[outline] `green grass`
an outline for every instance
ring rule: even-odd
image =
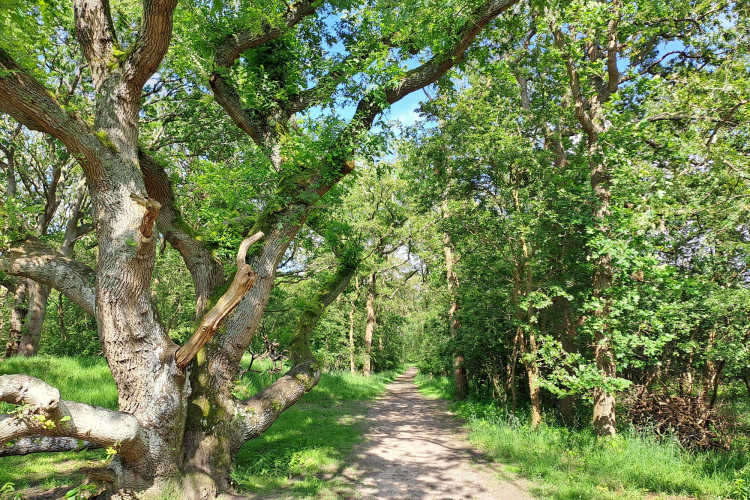
[[[62,399],[82,402],[117,410],[118,402],[117,393],[112,376],[103,358],[77,358],[40,356],[32,358],[10,358],[0,363],[0,375],[19,373],[24,373],[41,379],[59,389]],[[22,457],[0,457],[0,487],[10,483],[14,491],[10,491],[0,498],[12,498],[17,493],[32,487],[36,493],[65,486],[71,487],[80,484],[84,478],[83,474],[75,472],[81,467],[97,467],[102,465],[106,459],[106,453],[101,450],[66,453],[45,453]],[[24,497],[34,496],[34,493],[25,492]]]
[[[369,379],[347,373],[325,373],[316,387],[282,415],[266,433],[248,443],[241,449],[232,478],[238,490],[264,496],[335,496],[338,490],[345,490],[347,485],[329,479],[345,466],[347,456],[362,436],[365,401],[382,393],[387,383],[394,379],[400,372],[377,373]],[[0,374],[25,373],[39,378],[58,388],[63,399],[79,401],[113,409],[117,409],[117,394],[112,377],[103,358],[74,358],[39,357],[7,359],[0,364]],[[81,484],[84,475],[76,472],[80,467],[100,467],[107,457],[103,450],[74,453],[37,454],[24,457],[0,457],[0,498],[12,498],[18,494],[29,497],[54,488],[72,487]],[[250,372],[235,386],[233,391],[240,397],[249,396],[276,380],[280,374]],[[256,362],[253,367],[262,370],[268,368],[267,364]],[[244,367],[250,361],[246,356],[243,360]],[[2,492],[3,485],[10,491]]]
[[[341,372],[324,374],[319,384],[293,407],[286,411],[268,431],[258,438],[245,444],[239,454],[236,468],[232,476],[235,486],[242,492],[262,496],[335,498],[347,494],[348,486],[335,476],[346,466],[346,460],[356,443],[361,440],[366,406],[363,402],[382,393],[386,384],[394,379],[401,371],[392,371],[373,375],[370,379]]]
[[[58,389],[62,399],[82,402],[115,410],[118,408],[118,397],[112,376],[104,359],[97,357],[84,357],[78,358],[64,357],[38,356],[31,358],[10,358],[0,363],[0,375],[7,374],[24,373],[41,379]]]
[[[659,498],[684,498],[717,499],[732,498],[743,500],[750,498],[747,486],[750,479],[749,453],[741,450],[720,453],[687,451],[675,442],[637,433],[631,429],[621,432],[616,438],[598,439],[590,429],[571,430],[557,425],[544,425],[537,431],[532,430],[523,414],[516,416],[490,402],[468,401],[456,403],[453,407],[456,414],[467,421],[471,440],[492,459],[508,465],[507,469],[531,479],[533,484],[531,492],[540,498],[563,500],[595,500]],[[446,383],[419,376],[417,382],[426,395],[436,396]],[[449,385],[442,395],[446,400],[451,393]]]

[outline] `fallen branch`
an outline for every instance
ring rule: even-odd
[[[261,231],[241,242],[237,257],[237,271],[233,280],[226,292],[208,312],[202,319],[191,338],[175,353],[176,361],[179,368],[184,369],[197,354],[200,349],[215,335],[224,319],[229,315],[253,286],[257,278],[257,273],[245,261],[246,254],[250,246],[258,241],[265,235]]]

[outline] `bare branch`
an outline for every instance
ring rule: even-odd
[[[250,265],[246,264],[245,260],[249,247],[258,241],[265,235],[261,231],[241,242],[237,257],[237,271],[233,280],[226,292],[208,312],[202,319],[191,338],[175,353],[178,368],[184,369],[206,343],[215,335],[224,319],[239,303],[245,295],[253,286],[257,278],[257,274]]]
[[[67,437],[87,440],[105,447],[117,447],[119,454],[126,458],[138,458],[146,452],[147,444],[144,431],[135,416],[85,404],[60,399],[59,391],[41,380],[27,375],[2,375],[0,379],[0,401],[22,406],[13,414],[0,415],[0,442],[6,442],[32,435],[40,435],[54,437]]]
[[[95,315],[95,304],[94,271],[87,266],[75,260],[66,257],[37,240],[31,238],[26,240],[11,244],[9,248],[0,254],[0,270],[12,275],[25,277],[57,289],[73,302],[90,314]]]
[[[157,201],[151,199],[147,197],[146,198],[131,192],[130,198],[147,210],[143,217],[141,225],[139,228],[140,233],[144,239],[150,241],[153,233],[154,224],[158,216],[159,211],[161,208],[161,204]]]

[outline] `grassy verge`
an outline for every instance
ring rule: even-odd
[[[345,373],[328,373],[323,375],[320,384],[282,415],[272,427],[260,437],[248,443],[241,449],[232,479],[239,490],[256,496],[317,497],[336,496],[337,492],[345,490],[347,485],[330,479],[345,466],[345,459],[362,436],[365,401],[383,393],[385,385],[401,372],[377,373],[369,379]],[[23,457],[0,457],[0,498],[33,498],[52,489],[57,496],[63,496],[67,490],[82,483],[84,476],[77,472],[81,467],[100,467],[107,458],[103,451],[38,454]],[[112,377],[103,358],[72,358],[39,357],[30,359],[14,358],[0,363],[0,374],[25,373],[42,379],[59,389],[62,398],[117,409],[117,394]],[[279,375],[250,372],[233,388],[237,397],[247,397],[273,382]],[[256,362],[253,368],[266,369],[265,364]]]
[[[401,371],[392,371],[373,375],[370,379],[341,372],[324,374],[320,383],[296,405],[285,412],[269,430],[260,437],[245,444],[240,452],[232,480],[239,491],[262,497],[300,497],[337,498],[347,495],[348,485],[336,477],[346,464],[346,459],[363,434],[364,414],[368,406],[362,402],[382,393],[386,384],[394,379]]]
[[[749,454],[745,449],[720,453],[687,451],[672,441],[660,440],[628,430],[611,439],[598,439],[590,429],[573,430],[554,425],[544,425],[537,431],[532,430],[522,415],[517,416],[491,402],[468,401],[454,404],[456,414],[467,421],[471,439],[491,458],[509,465],[508,469],[532,480],[535,484],[530,491],[540,498],[563,500],[651,499],[684,498],[747,500],[750,496],[748,485],[750,478]],[[449,380],[419,376],[416,381],[426,396],[450,399],[452,389]]]

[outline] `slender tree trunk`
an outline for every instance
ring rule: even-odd
[[[713,359],[711,352],[716,342],[716,329],[713,327],[709,333],[708,343],[706,349],[708,356],[706,363],[705,374],[703,386],[700,396],[700,401],[710,409],[714,406],[717,396],[720,379],[720,375],[725,365],[725,361]]]
[[[691,346],[691,348],[686,369],[683,375],[683,385],[686,396],[691,396],[693,392],[694,384],[694,365],[693,367],[695,352],[695,348]],[[690,340],[691,344],[695,341],[695,337],[699,328],[699,323],[692,330]]]
[[[459,281],[454,269],[455,263],[455,255],[449,232],[443,232],[443,248],[446,262],[447,280],[448,288],[451,302],[449,311],[450,333],[454,343],[458,342],[459,332],[461,325],[461,321],[458,314],[459,308]],[[461,353],[461,349],[457,347],[454,350],[454,376],[455,398],[458,400],[464,400],[468,395],[468,385],[466,369],[463,365],[464,357]],[[444,203],[444,209],[443,216],[448,218],[447,208],[447,204]]]
[[[575,339],[577,335],[577,329],[578,323],[574,324],[571,320],[570,313],[570,303],[566,297],[556,297],[554,301],[558,308],[560,313],[560,321],[558,337],[559,337],[563,350],[567,353],[571,354],[576,352],[575,345]],[[559,409],[565,425],[570,426],[574,424],[574,417],[573,404],[574,400],[573,396],[568,395],[562,397],[559,401]]]
[[[355,297],[351,299],[350,303],[349,322],[349,349],[350,371],[352,375],[356,375],[355,354],[355,345],[354,341],[355,325],[356,302],[359,297],[360,290],[358,278],[355,278],[355,285],[356,293]]]
[[[377,274],[373,271],[370,276],[366,305],[366,319],[365,336],[363,373],[366,377],[370,377],[373,368],[371,356],[372,352],[372,342],[376,324],[375,300],[377,295],[376,292],[376,284]]]
[[[533,356],[532,360],[525,363],[528,380],[530,394],[532,427],[536,431],[542,422],[542,408],[541,389],[539,385],[540,373],[539,367],[536,358],[536,354],[538,347],[534,333],[530,329],[528,338],[529,352],[529,356]]]
[[[511,393],[511,410],[515,415],[517,408],[517,398],[516,375],[516,370],[519,351],[522,349],[523,337],[521,329],[517,328],[514,336],[513,345],[509,361],[506,370],[505,391]]]

